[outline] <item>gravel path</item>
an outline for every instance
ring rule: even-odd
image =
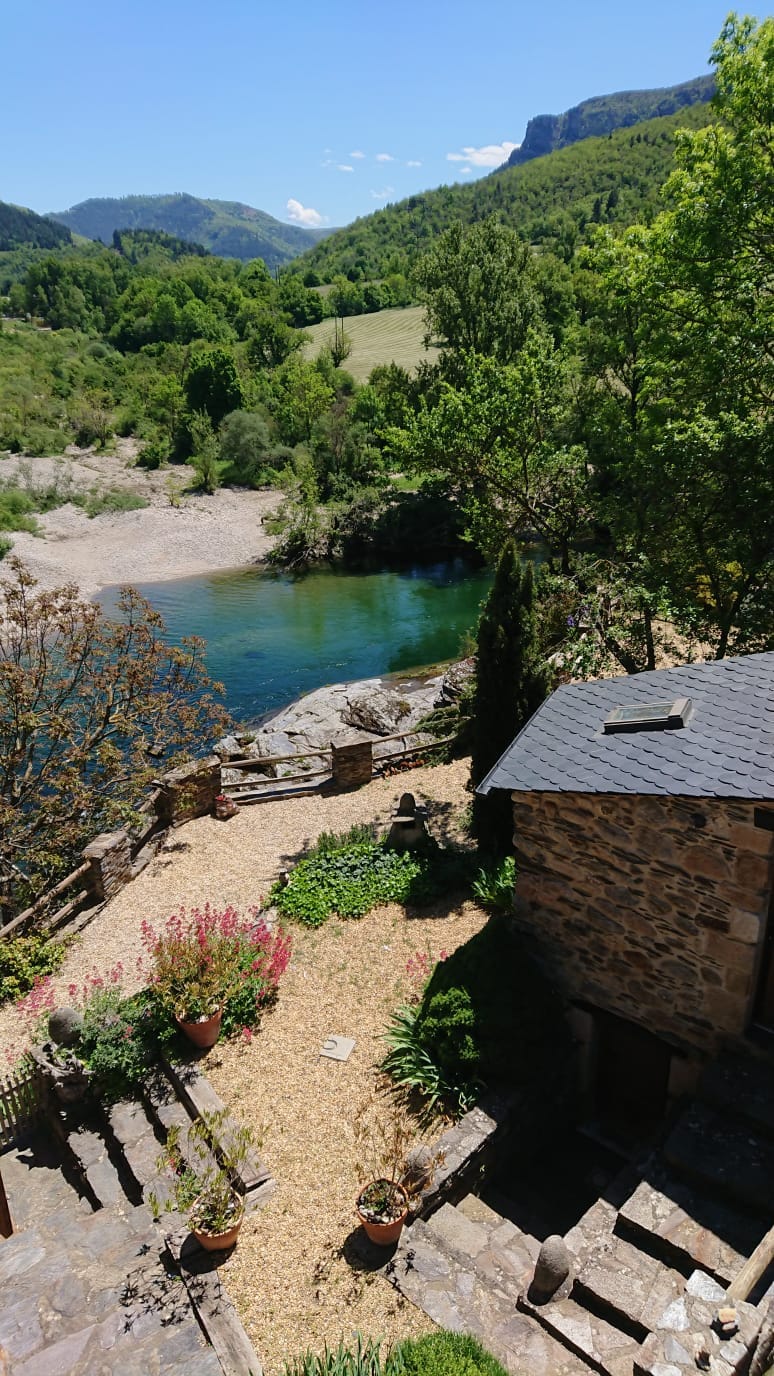
[[[471,902],[447,903],[413,914],[394,904],[377,909],[359,921],[332,920],[316,931],[293,927],[293,955],[275,1006],[251,1041],[220,1043],[204,1060],[211,1081],[234,1115],[256,1128],[263,1156],[277,1183],[277,1192],[265,1209],[246,1221],[237,1249],[224,1267],[224,1278],[269,1376],[281,1376],[285,1362],[309,1347],[318,1352],[359,1331],[388,1343],[432,1329],[432,1321],[397,1294],[386,1278],[361,1263],[354,1210],[361,1153],[354,1139],[353,1116],[377,1084],[376,1064],[385,1052],[381,1037],[391,1011],[413,991],[406,962],[419,951],[431,964],[481,929],[486,915]],[[248,807],[226,824],[204,817],[171,832],[167,846],[147,869],[105,906],[69,953],[54,986],[67,1002],[67,987],[123,962],[128,989],[141,983],[135,966],[143,918],[159,922],[180,906],[210,901],[243,908],[260,903],[273,880],[324,830],[342,832],[358,821],[385,827],[402,791],[409,788],[428,809],[430,830],[439,841],[462,840],[469,762],[465,760],[377,780],[355,792],[327,797],[299,798]],[[19,1054],[28,1028],[14,1009],[0,1010],[0,1053]],[[331,1032],[355,1037],[357,1045],[346,1064],[319,1057],[319,1048]]]

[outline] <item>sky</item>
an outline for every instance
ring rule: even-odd
[[[42,212],[63,210],[89,197],[185,191],[203,197],[242,201],[285,221],[312,227],[342,225],[385,204],[430,187],[477,178],[503,162],[534,114],[560,112],[588,97],[618,90],[668,86],[709,70],[708,55],[726,17],[729,0],[521,0],[381,0],[315,0],[208,0],[138,0],[116,6],[108,0],[38,0],[32,5],[6,0],[2,16],[3,75],[0,85],[0,198]]]

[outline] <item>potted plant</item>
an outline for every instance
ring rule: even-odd
[[[211,1048],[219,1038],[224,1005],[240,984],[243,961],[243,935],[237,916],[231,908],[219,913],[206,904],[204,908],[173,914],[159,935],[146,921],[142,925],[143,941],[152,959],[151,984],[160,1003],[165,1006],[180,1028],[193,1044],[200,1048]]]
[[[410,1210],[413,1199],[430,1180],[435,1166],[441,1158],[440,1153],[424,1152],[422,1171],[416,1172],[417,1152],[408,1150],[415,1135],[415,1129],[405,1108],[395,1101],[384,1111],[382,1100],[375,1093],[355,1117],[355,1136],[359,1146],[363,1149],[364,1161],[357,1166],[357,1174],[362,1186],[356,1201],[356,1213],[369,1239],[379,1246],[389,1246],[397,1242]]]
[[[236,1181],[256,1144],[253,1132],[246,1126],[235,1127],[225,1110],[202,1114],[189,1126],[183,1139],[179,1126],[169,1129],[165,1151],[158,1159],[158,1169],[171,1171],[173,1178],[172,1199],[167,1199],[166,1210],[174,1208],[186,1216],[191,1232],[206,1251],[226,1250],[235,1244],[244,1219],[245,1201]],[[152,1197],[150,1202],[157,1216],[160,1212],[158,1198]]]

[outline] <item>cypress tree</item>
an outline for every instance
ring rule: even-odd
[[[484,606],[478,627],[476,679],[472,705],[472,744],[471,781],[475,787],[496,762],[547,695],[547,673],[540,654],[534,606],[534,577],[532,563],[522,564],[514,539],[509,539],[501,552],[492,589]],[[498,790],[485,797],[474,796],[473,827],[482,849],[502,854],[511,852],[512,822],[509,792]]]

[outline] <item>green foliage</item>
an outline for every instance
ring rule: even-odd
[[[243,403],[243,391],[234,360],[230,353],[224,348],[213,348],[195,356],[185,379],[185,388],[188,405],[192,412],[205,413],[216,428],[227,414],[240,409]]]
[[[69,500],[82,507],[88,517],[92,518],[105,513],[112,513],[142,509],[148,506],[148,500],[138,493],[125,488],[111,487],[104,489],[93,487],[88,492],[74,494]]]
[[[398,1009],[385,1035],[390,1049],[382,1065],[398,1085],[419,1090],[426,1098],[429,1113],[439,1104],[458,1114],[468,1109],[486,1084],[533,1085],[538,1093],[544,1075],[554,1074],[564,1051],[564,1026],[559,1003],[519,944],[519,939],[502,921],[490,920],[486,927],[453,954],[436,965],[417,1008]]]
[[[341,1340],[335,1349],[329,1348],[326,1342],[322,1355],[317,1355],[308,1350],[290,1363],[285,1363],[283,1376],[400,1376],[389,1359],[383,1360],[380,1354],[381,1344],[370,1339],[364,1339],[358,1332],[353,1349]]]
[[[219,450],[217,440],[210,417],[203,411],[195,411],[191,417],[189,425],[190,439],[192,452],[189,461],[196,474],[196,486],[205,493],[212,495],[220,485],[221,471],[218,456]]]
[[[44,249],[52,249],[72,242],[70,231],[48,218],[40,216],[33,212],[4,202],[0,202],[0,252],[10,251],[23,245]]]
[[[13,485],[6,487],[0,487],[0,531],[22,530],[34,533],[37,529],[37,522],[32,514],[36,509],[35,504],[30,494]]]
[[[312,927],[320,926],[334,913],[345,918],[361,917],[378,904],[392,902],[421,904],[430,902],[443,893],[462,885],[469,879],[467,858],[456,853],[430,849],[424,854],[396,852],[375,841],[359,841],[337,848],[325,849],[299,862],[291,872],[287,886],[274,885],[270,897],[281,913]]]
[[[395,1376],[507,1376],[506,1370],[492,1355],[488,1353],[477,1339],[468,1334],[437,1331],[417,1338],[404,1340],[394,1352]]]
[[[523,566],[514,542],[509,540],[502,551],[491,590],[482,612],[478,628],[475,687],[471,707],[472,758],[471,777],[475,786],[480,783],[546,696],[548,683],[538,641],[534,605],[533,569],[531,563]],[[483,848],[506,854],[511,848],[512,821],[509,795],[498,792],[493,798],[475,795],[473,816],[475,832]]]
[[[18,1000],[32,989],[37,980],[58,970],[63,962],[67,949],[66,942],[52,941],[41,935],[27,935],[15,937],[8,937],[0,941],[0,1006],[6,1002]]]
[[[480,869],[472,885],[473,897],[491,913],[504,913],[512,910],[516,873],[515,857],[509,855],[494,864]]]
[[[80,1055],[92,1073],[100,1093],[108,1098],[120,1098],[140,1087],[164,1050],[169,1048],[176,1039],[176,1030],[153,995],[147,990],[126,998],[117,984],[94,988],[87,997],[83,1010],[83,1028],[78,1049]]]

